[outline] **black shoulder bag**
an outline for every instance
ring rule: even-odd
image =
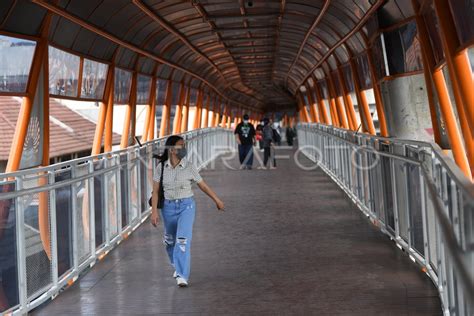
[[[158,209],[162,209],[164,204],[164,195],[163,180],[164,166],[164,162],[161,162],[161,167],[162,165],[161,171],[159,185],[160,183],[159,194],[159,198],[157,203],[157,207]],[[149,205],[152,206],[152,198],[151,196],[148,202]]]

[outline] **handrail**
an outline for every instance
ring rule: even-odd
[[[303,123],[298,125],[298,141],[300,148],[306,156],[317,163],[356,203],[358,207],[377,224],[383,232],[387,234],[418,263],[422,265],[438,288],[445,315],[472,315],[474,310],[474,228],[471,221],[474,216],[474,184],[466,178],[453,161],[443,153],[436,144],[425,142],[387,138],[358,133],[320,124]],[[363,163],[363,168],[350,163],[355,156],[359,163]],[[379,157],[376,165],[370,165],[373,156]],[[378,147],[382,143],[388,147],[388,151]],[[410,151],[418,153],[415,157],[409,154]],[[415,194],[415,201],[410,200],[411,194]],[[417,217],[422,225],[413,218]]]
[[[8,310],[0,310],[0,314],[24,315],[46,301],[55,297],[66,287],[72,285],[81,274],[100,260],[146,220],[151,212],[147,202],[152,186],[152,179],[156,166],[152,155],[164,145],[165,137],[144,143],[141,147],[137,146],[59,163],[49,166],[0,174],[0,232],[2,272],[5,276],[5,269],[10,269],[15,284],[0,282],[0,288],[11,297],[16,297],[15,301],[7,302]],[[205,128],[181,134],[186,141],[189,152],[189,160],[201,169],[220,155],[235,149],[235,139],[231,130],[220,128]]]

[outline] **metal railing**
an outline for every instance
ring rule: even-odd
[[[309,158],[320,166],[347,194],[366,215],[422,268],[437,286],[445,315],[474,315],[474,185],[464,176],[451,159],[447,157],[436,144],[404,140],[382,138],[353,132],[319,124],[299,124],[298,129],[298,140],[300,149]]]
[[[0,312],[7,314],[24,314],[49,299],[54,297],[66,286],[72,284],[83,271],[91,267],[146,220],[150,212],[147,198],[151,195],[152,177],[156,165],[151,154],[160,152],[165,139],[158,139],[146,143],[141,147],[136,146],[96,156],[68,161],[45,167],[0,175]],[[208,128],[181,134],[186,140],[190,160],[200,169],[224,152],[235,148],[235,138],[230,130],[219,128]]]

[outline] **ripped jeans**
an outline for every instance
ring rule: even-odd
[[[165,233],[164,234],[164,244],[171,263],[175,268],[177,275],[187,280],[189,280],[191,259],[190,252],[192,237],[192,231],[195,214],[195,202],[193,197],[174,200],[165,200],[163,208],[161,212],[163,220]]]

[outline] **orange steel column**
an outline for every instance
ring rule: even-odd
[[[155,130],[156,120],[156,99],[154,99],[152,105],[153,103],[152,110],[150,124],[149,131],[148,129],[147,141],[153,140],[156,136]]]
[[[218,127],[219,125],[219,120],[221,108],[220,104],[220,98],[219,100],[217,96],[216,97],[215,101],[216,99],[214,110],[213,127]]]
[[[319,107],[320,115],[320,117],[323,122],[323,123],[328,125],[330,124],[329,119],[322,95],[319,89],[317,82],[313,76],[314,85],[314,89],[318,103]]]
[[[343,95],[343,99],[346,107],[346,112],[350,122],[351,122],[352,126],[352,130],[357,130],[359,125],[357,121],[357,120],[353,103],[350,94],[349,90],[345,81],[344,75],[341,68],[339,67],[338,66],[337,71],[342,90]]]
[[[300,91],[297,95],[298,101],[299,99],[300,109],[300,117],[303,122],[307,122],[307,123],[311,122],[310,118],[305,105],[303,95],[302,97],[301,93]]]
[[[226,117],[227,109],[228,105],[226,104],[225,103],[224,108],[222,112],[222,118],[220,124],[221,127],[225,127],[226,121]]]
[[[337,115],[337,121],[339,122],[339,126],[343,128],[348,129],[348,124],[345,112],[336,91],[333,79],[331,73],[327,73],[328,84],[328,89],[330,94],[332,94],[332,99],[331,103],[335,102],[334,103],[334,107],[336,111],[334,113],[336,117]]]
[[[419,9],[418,1],[412,0],[412,5],[415,10],[415,18],[418,30],[418,37],[420,40],[420,46],[423,46],[421,51],[423,60],[423,73],[425,78],[426,88],[426,92],[428,96],[428,104],[430,107],[431,124],[433,128],[435,142],[438,144],[441,144],[441,134],[439,129],[438,120],[438,115],[436,111],[435,104],[433,86],[432,81],[432,70],[434,66],[434,57],[431,51],[431,55],[432,59],[431,60],[423,50],[431,50],[430,40],[424,19],[419,13],[420,7]]]
[[[186,93],[186,89],[184,84],[182,81],[180,84],[179,96],[178,103],[176,107],[175,115],[173,123],[173,129],[172,133],[175,134],[181,133],[182,117],[183,107],[185,100]]]
[[[101,103],[100,103],[98,120],[96,126],[91,155],[97,155],[101,153],[102,141],[108,111],[110,91],[112,90],[113,95],[114,83],[114,72],[115,70],[113,65],[109,65],[106,80],[104,91],[104,95],[103,95]]]
[[[156,78],[154,77],[153,76],[152,81],[150,87],[148,104],[147,109],[144,127],[141,140],[144,142],[151,140],[149,137],[149,131],[151,128],[152,123],[155,119],[153,115],[153,108],[155,107],[156,101]]]
[[[165,94],[165,101],[163,105],[162,113],[162,117],[159,137],[161,138],[169,134],[169,130],[170,110],[170,104],[172,101],[172,84],[171,80],[168,80]]]
[[[207,127],[213,127],[214,117],[215,115],[216,99],[217,98],[213,97],[211,98],[211,96],[210,94],[210,99],[213,99],[212,100],[212,106],[210,106],[210,111],[208,115],[209,117],[208,123]]]
[[[200,122],[201,112],[203,97],[203,91],[201,88],[198,90],[198,94],[195,108],[196,107],[193,125],[193,129],[198,129],[200,126]]]
[[[389,137],[384,110],[383,101],[379,85],[378,84],[375,69],[372,58],[369,52],[367,52],[367,56],[368,64],[370,71],[373,90],[376,103],[376,108],[379,122],[380,126],[380,132],[381,136],[385,137]]]
[[[441,31],[441,37],[448,68],[450,71],[450,75],[456,79],[457,84],[453,84],[453,88],[459,91],[467,121],[472,131],[474,128],[474,80],[470,63],[467,53],[467,49],[463,49],[459,52],[456,51],[460,48],[460,42],[458,37],[448,1],[434,0],[434,5],[438,18]]]
[[[109,89],[109,93],[107,101],[107,109],[105,125],[104,138],[104,152],[110,152],[112,149],[113,124],[113,119],[114,97],[114,83],[113,81],[110,91]],[[114,79],[115,81],[115,77],[114,75]]]
[[[443,71],[440,69],[435,69],[436,64],[429,40],[427,28],[423,18],[418,13],[416,16],[416,20],[418,28],[424,66],[424,69],[428,72],[426,82],[427,86],[431,84],[431,78],[432,78],[438,97],[441,112],[453,154],[454,159],[459,167],[468,178],[472,178],[472,166],[470,167],[466,152],[462,142],[462,138],[453,109]],[[414,4],[415,11],[420,10],[415,0],[411,2]],[[468,146],[468,140],[465,141]],[[432,125],[436,125],[434,121]]]
[[[319,119],[317,111],[315,102],[314,102],[310,87],[308,83],[305,87],[306,87],[306,93],[310,109],[311,118],[312,122],[319,123]]]
[[[365,127],[366,132],[372,135],[376,134],[375,128],[372,117],[370,113],[370,109],[365,92],[361,89],[359,81],[359,75],[358,70],[355,63],[353,59],[350,59],[350,66],[352,71],[355,91],[357,99],[358,99],[360,116],[361,117],[361,121]]]
[[[207,94],[206,106],[203,109],[202,120],[200,128],[207,128],[208,126],[208,120],[210,109],[210,104],[211,98],[210,94]]]
[[[129,101],[127,105],[123,128],[121,139],[120,148],[123,149],[128,147],[129,143],[131,123],[133,114],[133,109],[135,101],[136,91],[137,77],[137,73],[136,70],[133,74],[132,79],[130,90]]]
[[[187,90],[186,97],[184,104],[182,109],[183,113],[181,128],[181,131],[182,133],[188,131],[189,112],[189,108],[191,92],[191,86],[189,86]]]

